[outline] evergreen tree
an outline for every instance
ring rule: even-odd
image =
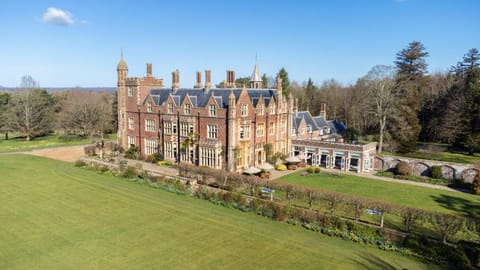
[[[311,78],[309,78],[305,87],[305,103],[307,110],[308,110],[314,115],[318,114],[317,113],[315,110],[314,106],[316,97],[316,87],[315,87]]]
[[[290,82],[288,76],[288,74],[284,67],[282,67],[277,75],[278,76],[282,79],[282,86],[283,92],[282,92],[284,96],[288,96],[290,93]]]
[[[396,87],[394,90],[396,113],[392,118],[390,125],[390,130],[392,135],[392,139],[397,143],[399,152],[410,152],[415,150],[418,137],[421,127],[418,116],[422,106],[422,93],[426,83],[425,76],[427,72],[427,65],[424,58],[428,56],[422,43],[417,41],[413,41],[404,49],[397,53],[397,59],[395,63],[397,71]]]
[[[268,78],[266,74],[263,74],[262,79],[261,77],[262,81],[262,86],[263,88],[267,88],[269,87],[268,84]]]

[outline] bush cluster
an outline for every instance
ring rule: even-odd
[[[408,176],[412,175],[412,169],[408,162],[402,161],[400,161],[396,166],[396,174],[401,175]]]

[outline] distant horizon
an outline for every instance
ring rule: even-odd
[[[89,0],[53,2],[41,0],[29,2],[7,1],[1,5],[0,16],[8,24],[0,30],[4,42],[0,43],[0,57],[5,68],[0,73],[0,85],[10,88],[18,86],[23,75],[30,75],[43,86],[54,87],[96,85],[116,85],[116,67],[122,53],[129,67],[129,76],[142,77],[145,73],[145,63],[153,63],[153,76],[165,79],[165,85],[170,85],[170,73],[178,68],[182,85],[194,85],[196,71],[211,70],[213,84],[225,80],[225,70],[234,69],[238,77],[250,76],[254,65],[258,62],[260,73],[272,77],[284,66],[291,80],[301,84],[311,78],[317,86],[332,79],[345,86],[354,83],[376,65],[393,65],[397,52],[407,47],[409,42],[421,41],[429,55],[426,60],[430,74],[446,71],[463,58],[470,48],[480,48],[480,36],[476,34],[480,26],[476,11],[480,10],[480,1],[472,0],[446,1],[424,0],[383,0],[369,1],[343,0],[327,2],[319,1],[222,1],[214,0],[202,2],[187,0],[171,2],[143,1],[117,1],[113,3]]]

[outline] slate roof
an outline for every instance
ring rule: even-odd
[[[171,94],[177,106],[183,103],[187,95],[189,96],[192,101],[194,107],[204,107],[207,105],[209,98],[213,95],[218,104],[223,108],[228,108],[228,104],[229,96],[232,90],[237,103],[242,90],[241,88],[217,88],[206,90],[198,88],[179,88],[174,91],[170,88],[164,88],[160,89],[154,89],[150,91],[150,95],[156,105],[162,105]],[[276,89],[246,89],[251,99],[252,104],[256,106],[261,96],[262,96],[267,106],[268,106],[271,99],[276,99]]]
[[[305,124],[312,126],[312,131],[321,129],[330,128],[331,133],[335,134],[343,134],[347,127],[341,122],[334,120],[328,120],[328,121],[321,116],[317,116],[313,117],[308,111],[299,111],[298,113],[294,113],[292,117],[293,117],[293,126],[297,131],[302,119],[307,123]]]

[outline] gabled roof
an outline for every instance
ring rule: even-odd
[[[311,115],[309,111],[299,111],[298,113],[294,113],[292,117],[293,117],[293,125],[297,130],[302,120],[302,117],[306,123],[307,126],[311,126],[312,128],[312,130],[318,130],[318,127],[314,119]]]
[[[318,116],[312,117],[309,111],[300,111],[297,113],[293,113],[292,117],[293,127],[297,130],[303,118],[307,126],[309,125],[312,126],[312,131],[321,129],[330,128],[331,133],[342,134],[346,131],[346,126],[341,122],[334,120],[327,120],[322,117],[324,116]]]
[[[213,95],[217,103],[223,108],[228,108],[229,95],[233,92],[236,102],[237,102],[242,91],[242,88],[217,88],[206,90],[195,88],[181,88],[174,90],[170,88],[164,88],[160,89],[154,89],[150,91],[150,95],[157,106],[158,105],[162,105],[168,98],[171,94],[177,106],[183,103],[184,99],[188,95],[192,101],[194,107],[205,107],[207,104],[211,96]],[[276,90],[272,89],[246,89],[253,105],[256,106],[261,95],[262,96],[266,105],[268,106],[270,100],[276,98]]]

